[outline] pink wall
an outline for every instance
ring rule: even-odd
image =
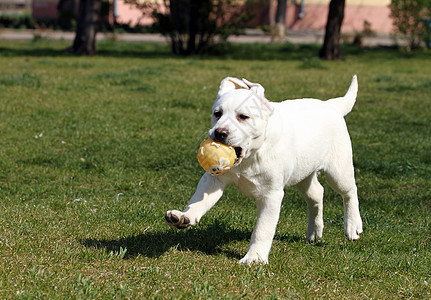
[[[345,15],[342,27],[342,32],[349,32],[362,31],[364,22],[366,19],[371,25],[371,29],[380,33],[389,33],[393,30],[392,21],[390,17],[390,9],[387,7],[376,7],[354,6],[347,6],[345,9]],[[324,30],[327,22],[328,6],[324,5],[305,5],[305,17],[302,19],[298,19],[299,7],[294,5],[289,5],[287,13],[287,27],[292,30]]]
[[[57,6],[58,2],[50,0],[42,1],[39,0],[35,1],[36,0],[32,1],[32,14],[33,18],[38,19],[57,19],[58,17],[57,10]]]
[[[350,6],[346,6],[345,11],[345,16],[342,28],[342,32],[349,32],[362,31],[365,19],[371,24],[371,29],[380,33],[390,33],[393,27],[389,7],[384,7]],[[305,17],[298,20],[299,6],[289,4],[287,12],[287,27],[291,30],[324,30],[327,21],[328,5],[305,5]],[[120,23],[129,23],[133,26],[138,23],[142,25],[150,25],[154,21],[151,17],[150,10],[144,15],[141,10],[137,9],[135,6],[118,1],[117,11],[120,17],[116,19]],[[34,18],[57,18],[57,0],[35,0],[32,5],[33,11]],[[268,9],[262,6],[256,13],[256,18],[251,22],[254,26],[268,24]]]
[[[387,7],[347,6],[345,9],[345,16],[342,28],[342,31],[349,32],[362,31],[365,19],[371,24],[371,29],[380,33],[390,33],[393,27],[390,15],[390,9]],[[299,6],[289,4],[287,12],[287,28],[293,30],[324,30],[326,25],[328,10],[328,5],[305,5],[305,17],[298,20]],[[136,24],[138,22],[143,25],[150,25],[153,21],[149,14],[143,16],[142,12],[131,5],[119,1],[118,10],[120,16],[117,20],[118,22]],[[268,14],[268,10],[263,8],[256,12],[256,19],[252,22],[254,26],[268,24],[268,18],[262,15],[262,13]]]
[[[117,23],[131,24],[129,25],[133,26],[139,23],[140,24],[145,26],[147,25],[151,25],[153,22],[153,20],[149,14],[144,15],[142,11],[138,9],[133,5],[124,3],[125,2],[119,1],[117,3],[117,12],[119,16],[117,19]]]

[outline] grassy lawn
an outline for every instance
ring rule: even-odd
[[[232,45],[229,54],[218,53],[204,58],[182,58],[170,56],[169,47],[161,45],[104,42],[98,45],[99,54],[94,57],[74,57],[60,52],[68,43],[43,41],[36,42],[0,42],[0,298],[106,298],[171,298],[175,299],[242,298],[409,298],[430,299],[431,292],[431,52],[409,54],[394,50],[366,50],[344,47],[344,60],[333,62],[321,61],[314,57],[319,47],[307,45]],[[324,99],[345,94],[353,74],[359,74],[359,93],[355,108],[346,118],[353,143],[354,157],[364,231],[360,240],[348,243],[343,234],[343,211],[341,198],[325,185],[324,239],[315,243],[306,243],[307,215],[305,202],[295,189],[287,190],[268,265],[243,266],[236,263],[246,252],[256,217],[254,201],[242,195],[231,187],[197,227],[183,231],[172,230],[164,222],[164,212],[169,209],[184,209],[203,171],[196,160],[197,149],[210,125],[210,110],[221,80],[227,76],[243,77],[263,85],[270,100],[279,101],[289,98],[314,97]]]

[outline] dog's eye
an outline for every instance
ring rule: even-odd
[[[213,114],[216,119],[218,119],[222,116],[222,112],[220,111],[215,111]]]
[[[249,116],[243,114],[239,114],[238,117],[239,120],[244,121],[250,118]]]

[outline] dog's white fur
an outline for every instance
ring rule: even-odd
[[[239,262],[246,264],[260,262],[267,263],[270,250],[278,221],[285,186],[296,186],[305,197],[308,205],[308,222],[307,241],[313,241],[322,237],[323,226],[323,188],[317,178],[317,171],[324,170],[327,183],[344,198],[344,232],[349,240],[357,240],[362,231],[362,221],[360,215],[356,184],[355,184],[351,142],[343,116],[350,112],[356,100],[358,86],[356,74],[345,96],[324,101],[313,99],[304,99],[290,100],[279,103],[269,102],[264,96],[264,88],[259,84],[228,77],[223,80],[213,107],[212,127],[207,134],[212,138],[217,138],[216,132],[222,130],[225,134],[222,142],[242,149],[241,157],[230,171],[222,175],[215,176],[205,173],[199,183],[196,191],[185,209],[181,212],[177,210],[167,211],[165,217],[169,225],[178,228],[184,228],[198,223],[201,218],[220,199],[227,184],[234,184],[244,194],[255,198],[258,212],[257,220],[247,254]]]

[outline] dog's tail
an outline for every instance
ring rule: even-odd
[[[348,90],[344,97],[335,98],[325,101],[336,107],[337,110],[341,112],[344,116],[348,114],[352,109],[355,103],[357,95],[358,89],[358,84],[357,77],[355,74],[352,79],[352,81]]]

